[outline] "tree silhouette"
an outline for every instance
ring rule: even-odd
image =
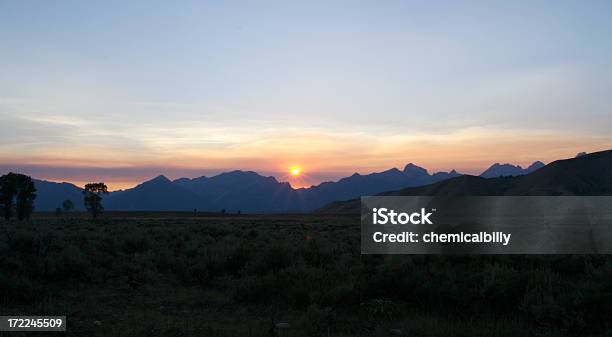
[[[19,174],[17,177],[17,185],[18,187],[16,197],[16,210],[17,216],[19,220],[29,219],[33,211],[34,207],[34,201],[36,197],[36,189],[32,180],[29,176]]]
[[[19,220],[28,219],[33,211],[34,207],[33,203],[36,197],[36,190],[31,177],[21,174],[12,173],[12,172],[0,177],[0,203],[3,215],[6,220],[10,220],[10,219],[15,208]]]
[[[95,218],[104,211],[104,209],[101,202],[103,194],[108,194],[108,190],[106,185],[101,182],[99,183],[92,183],[86,184],[83,191],[84,199],[84,205],[88,212]]]
[[[2,212],[4,217],[7,222],[11,218],[14,207],[14,198],[17,189],[15,175],[14,173],[10,173],[0,177],[0,203],[2,208]]]
[[[66,200],[64,200],[62,204],[62,208],[65,213],[71,212],[74,208],[74,205],[72,201],[68,199]]]

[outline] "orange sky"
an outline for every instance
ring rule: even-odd
[[[163,152],[158,145],[155,152],[147,151],[134,152],[130,150],[105,146],[84,145],[38,153],[34,156],[22,157],[13,155],[12,158],[2,157],[0,166],[29,172],[37,178],[55,181],[68,181],[80,185],[93,181],[105,181],[111,190],[132,187],[136,184],[160,174],[166,175],[170,178],[208,176],[235,169],[256,171],[264,175],[272,175],[281,181],[288,181],[295,187],[304,187],[350,175],[355,172],[364,174],[381,171],[394,167],[401,169],[405,164],[412,162],[427,169],[431,172],[455,170],[463,173],[478,174],[495,162],[510,163],[526,166],[537,160],[547,163],[556,159],[572,157],[579,152],[585,151],[590,152],[612,148],[612,141],[610,137],[544,132],[522,132],[472,128],[457,132],[404,135],[400,134],[390,136],[361,133],[344,133],[310,132],[305,134],[278,132],[273,137],[256,137],[228,147],[213,149],[199,149],[195,146],[177,145],[167,141]],[[301,166],[302,174],[296,177],[289,174],[290,168],[296,165]]]

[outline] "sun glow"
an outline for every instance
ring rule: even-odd
[[[301,168],[297,166],[292,166],[290,169],[290,174],[293,176],[299,176],[301,173]]]

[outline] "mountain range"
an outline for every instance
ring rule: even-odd
[[[532,172],[524,175],[504,177],[486,178],[479,176],[463,175],[428,185],[383,192],[378,195],[399,196],[433,195],[438,196],[494,196],[509,195],[520,196],[577,195],[612,195],[612,150],[590,153],[582,154],[575,158],[555,161]],[[360,199],[351,199],[353,200],[333,202],[318,210],[319,212],[332,213],[360,213]]]
[[[520,165],[504,164],[496,163],[480,174],[480,177],[487,178],[491,178],[509,176],[516,176],[528,174],[545,166],[545,164],[539,161],[537,161],[524,169]]]
[[[426,185],[462,176],[455,170],[430,174],[426,169],[410,163],[401,170],[394,168],[381,172],[362,175],[357,173],[333,182],[326,182],[307,188],[293,189],[289,183],[277,181],[274,177],[266,177],[251,171],[232,171],[210,177],[186,178],[171,180],[162,175],[129,189],[112,192],[104,196],[103,204],[106,210],[129,211],[192,211],[196,209],[202,211],[219,211],[255,213],[278,212],[308,212],[319,208],[331,202],[356,198],[363,195],[372,195],[386,191]],[[38,193],[34,208],[38,211],[52,211],[67,199],[72,200],[77,210],[83,210],[82,201],[82,189],[70,183],[58,183],[34,179]],[[487,176],[521,175],[535,170],[544,164],[537,162],[525,169],[508,164],[495,164],[482,173]]]

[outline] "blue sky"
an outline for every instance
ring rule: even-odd
[[[608,1],[421,2],[409,1],[240,1],[205,2],[109,1],[0,1],[0,166],[26,169],[35,166],[50,179],[86,181],[89,177],[62,176],[58,167],[109,169],[107,179],[122,187],[149,176],[151,167],[193,175],[214,173],[231,168],[251,169],[279,176],[289,165],[302,165],[315,182],[358,171],[365,173],[414,161],[433,170],[459,169],[473,173],[498,160],[524,164],[572,155],[579,150],[590,151],[611,148],[612,93],[612,3]],[[121,167],[143,174],[120,177]]]

